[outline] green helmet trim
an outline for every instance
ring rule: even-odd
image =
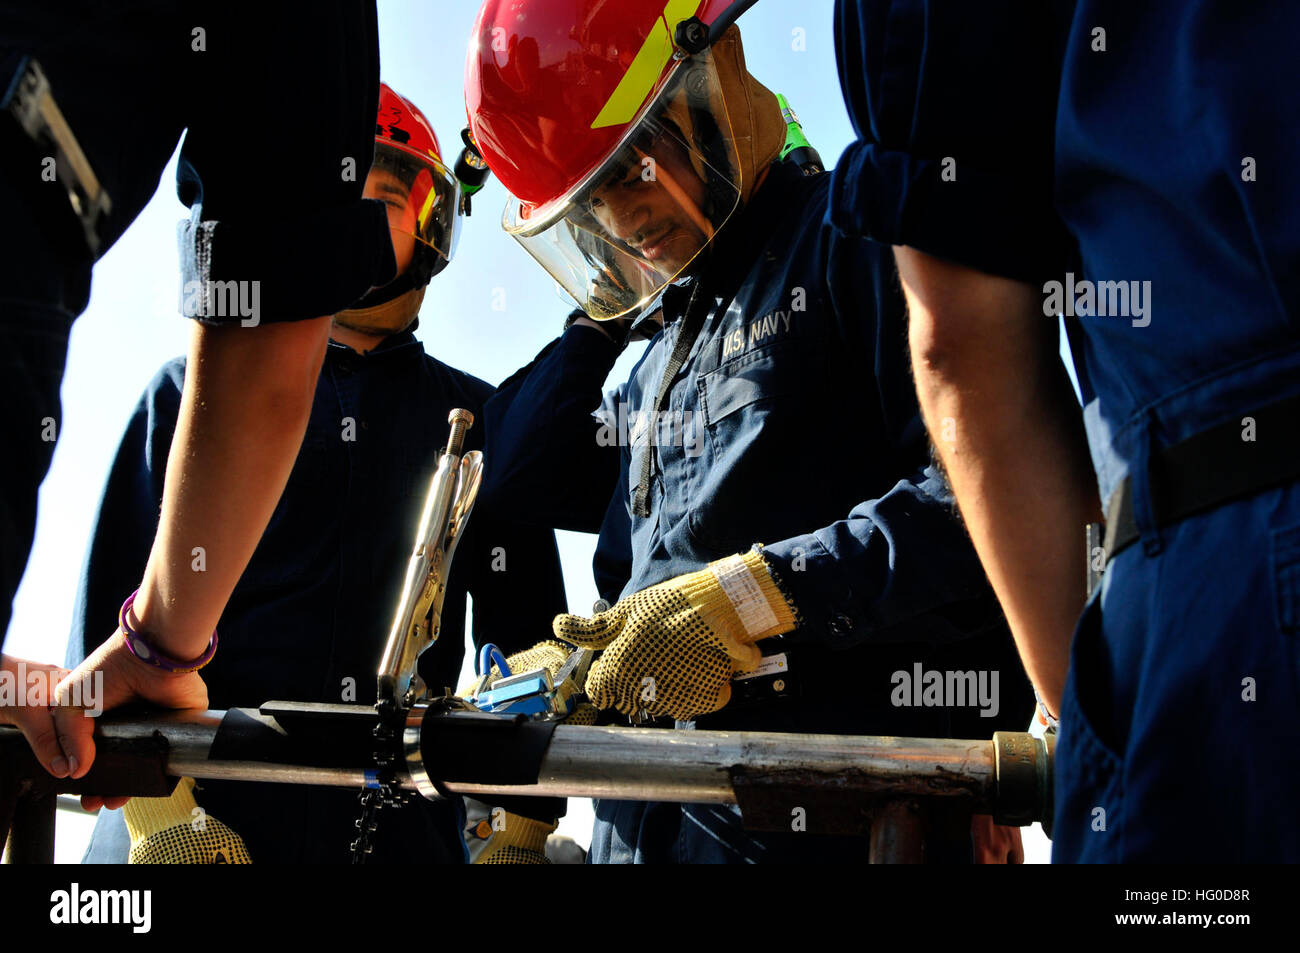
[[[796,114],[783,94],[777,94],[777,98],[786,127],[786,136],[785,143],[780,154],[780,159],[784,160],[790,153],[799,148],[812,148],[805,136]]]

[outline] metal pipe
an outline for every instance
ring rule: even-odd
[[[894,790],[913,792],[922,787],[936,795],[973,795],[982,807],[990,804],[995,785],[992,742],[908,739],[868,736],[582,727],[559,726],[543,761],[539,784],[517,789],[518,793],[712,803],[736,803],[732,772],[740,768],[749,776],[780,778],[797,787],[834,787],[857,792],[883,795]],[[458,793],[486,794],[494,792],[482,785],[456,784],[448,787]]]
[[[738,771],[750,778],[770,778],[797,788],[833,788],[862,795],[966,797],[976,812],[992,811],[998,793],[994,744],[988,741],[841,735],[647,729],[559,725],[555,730],[535,785],[508,786],[449,781],[443,786],[452,792],[475,795],[506,794],[660,800],[706,803],[736,803],[733,775]],[[100,744],[110,746],[160,734],[168,743],[167,772],[196,778],[309,784],[361,788],[367,766],[320,767],[247,760],[214,760],[208,756],[225,712],[172,712],[144,720],[118,721],[106,718],[99,727]],[[250,709],[239,713],[278,730],[275,720]],[[404,776],[401,787],[414,791],[414,784]]]
[[[88,811],[82,807],[79,798],[71,795],[58,795],[56,802],[56,811],[70,814],[74,814],[89,817],[95,816],[96,812],[92,811]]]
[[[925,827],[918,804],[902,799],[896,799],[884,805],[873,820],[870,835],[869,862],[873,864],[919,864],[924,862]]]

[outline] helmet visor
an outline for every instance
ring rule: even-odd
[[[399,274],[404,273],[415,253],[417,242],[429,247],[441,258],[449,261],[454,251],[459,229],[458,189],[455,177],[438,159],[377,141],[374,158],[364,191],[364,197],[383,201],[387,209]]]
[[[712,57],[706,52],[683,61],[671,72],[662,90],[643,111],[612,155],[561,199],[537,208],[511,198],[502,224],[593,319],[610,319],[630,312],[653,298],[665,285],[682,275],[735,211],[741,196],[740,166],[720,85]]]

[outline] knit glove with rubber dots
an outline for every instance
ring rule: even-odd
[[[172,795],[166,798],[134,798],[122,809],[131,841],[129,864],[249,864],[251,860],[242,838],[227,826],[198,807],[193,794],[194,778],[183,777]]]
[[[755,641],[791,631],[796,627],[795,607],[783,594],[762,556],[756,550],[711,563],[706,569],[671,579],[631,595],[590,619],[571,615],[558,615],[552,626],[557,637],[574,644],[605,650],[591,667],[586,683],[587,696],[599,708],[613,707],[629,716],[642,710],[655,717],[669,716],[683,721],[718,710],[729,701],[731,675],[756,668],[762,655]]]
[[[516,864],[529,865],[541,865],[551,863],[545,854],[548,836],[558,827],[558,820],[542,821],[514,814],[500,807],[494,807],[478,802],[471,802],[467,805],[468,821],[465,837],[471,864],[500,865]]]

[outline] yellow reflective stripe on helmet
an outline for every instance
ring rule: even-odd
[[[425,231],[425,230],[438,198],[438,190],[436,180],[432,185],[417,216],[417,229],[422,239]]]
[[[656,20],[649,34],[625,74],[592,124],[593,129],[630,122],[650,94],[664,67],[673,54],[674,42],[667,24],[675,24],[694,15],[701,4],[701,0],[668,0],[660,18]]]

